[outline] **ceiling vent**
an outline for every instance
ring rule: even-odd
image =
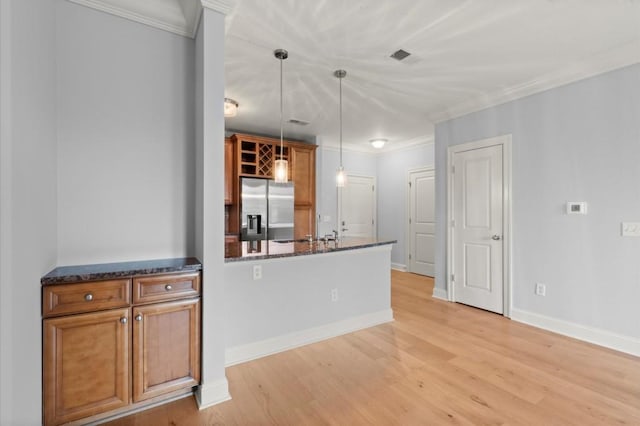
[[[302,126],[305,126],[309,124],[309,122],[307,121],[296,119],[293,118],[289,120],[289,123],[298,125]]]
[[[410,53],[402,49],[399,49],[389,56],[399,61],[401,61],[410,56]]]

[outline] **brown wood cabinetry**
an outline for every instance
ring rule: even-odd
[[[317,146],[301,142],[283,141],[283,147],[281,151],[279,139],[266,137],[242,134],[233,134],[230,139],[231,143],[235,145],[235,175],[233,179],[236,194],[231,208],[227,210],[229,213],[227,234],[238,234],[240,219],[239,181],[240,177],[254,177],[272,179],[274,172],[274,160],[279,159],[282,152],[282,158],[289,161],[289,178],[294,184],[294,238],[300,238],[315,234],[315,214],[316,204],[315,181],[316,167],[315,162]],[[232,168],[226,166],[227,171]]]
[[[200,349],[199,344],[200,302],[198,298],[189,300],[161,303],[133,308],[133,363],[134,367],[133,394],[133,401],[141,401],[176,390],[197,385],[200,379]]]
[[[294,182],[294,238],[298,239],[303,238],[307,235],[315,235],[315,159],[315,150],[301,144],[290,145],[292,161],[292,179]]]
[[[225,205],[231,205],[234,201],[234,190],[235,160],[234,144],[229,138],[225,138]]]
[[[44,343],[43,347],[44,415],[46,425],[56,425],[126,406],[130,403],[130,394],[129,345],[130,339],[129,308],[122,308],[100,312],[72,315],[44,320],[43,335]]]
[[[113,280],[50,285],[43,287],[43,375],[44,424],[56,425],[82,419],[96,420],[120,412],[154,403],[179,391],[189,392],[200,381],[200,272],[145,275]]]

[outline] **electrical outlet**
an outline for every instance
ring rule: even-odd
[[[331,301],[334,302],[338,301],[338,290],[339,289],[335,288],[331,290]]]
[[[621,234],[622,236],[633,237],[640,237],[640,222],[623,222],[621,225]]]
[[[262,266],[260,265],[254,265],[253,268],[253,278],[254,280],[258,280],[262,279]]]
[[[539,296],[546,296],[546,285],[542,283],[536,283],[535,290],[535,294]]]

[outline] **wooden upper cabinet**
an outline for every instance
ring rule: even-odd
[[[234,144],[229,138],[225,138],[225,205],[229,205],[233,204],[234,200],[234,194],[235,168],[235,155]]]
[[[238,184],[240,177],[255,177],[269,179],[274,179],[274,161],[281,157],[289,162],[289,179],[294,183],[294,238],[302,238],[310,234],[315,236],[316,184],[316,145],[285,140],[281,151],[279,139],[266,137],[242,134],[233,134],[230,139],[235,146],[235,162],[236,166],[234,178]],[[229,227],[235,234],[238,227],[240,211],[239,202],[240,197],[236,196],[230,209]]]
[[[99,312],[46,319],[43,324],[44,421],[46,425],[56,425],[91,416],[128,405],[130,401],[129,363],[129,343],[130,339],[129,308],[122,308]]]
[[[291,148],[291,156],[292,180],[294,183],[294,202],[296,206],[311,206],[315,204],[315,146],[303,146],[293,145]]]
[[[274,179],[274,161],[281,158],[289,161],[289,152],[288,143],[285,143],[281,152],[279,140],[272,138],[241,134],[235,134],[230,138],[235,144],[236,154],[237,176],[257,177],[270,179]]]

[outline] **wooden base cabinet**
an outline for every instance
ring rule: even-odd
[[[133,365],[137,367],[134,371],[133,390],[133,398],[135,402],[151,398],[179,389],[200,384],[200,348],[199,344],[200,326],[200,299],[191,300],[163,303],[133,308]]]
[[[48,286],[43,288],[43,396],[45,425],[57,425],[75,421],[95,420],[160,401],[164,395],[174,396],[180,389],[188,392],[200,382],[200,272],[131,277],[125,280],[88,282]],[[118,286],[134,293],[114,297],[111,302],[125,306],[113,308],[99,297],[105,293],[103,286],[114,287],[114,283],[122,283]],[[47,312],[60,312],[57,316],[47,317]],[[57,310],[50,310],[51,305],[58,306]],[[75,295],[82,292],[82,298]]]
[[[105,412],[128,405],[130,400],[129,341],[130,343],[129,309],[115,309],[108,311],[52,318],[44,321],[44,357],[43,361],[44,381],[44,409],[45,425],[55,425]]]

